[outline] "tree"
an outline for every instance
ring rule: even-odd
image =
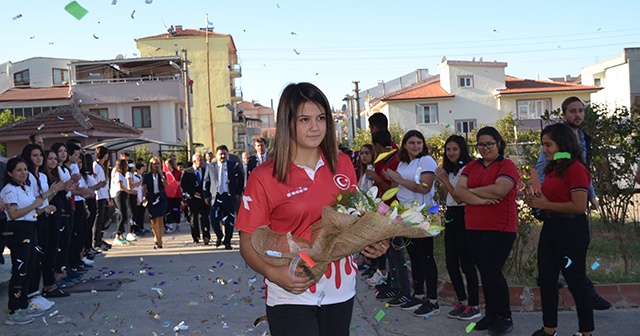
[[[357,151],[365,144],[372,144],[371,134],[368,129],[357,129],[356,134],[354,140],[354,146],[351,150]],[[389,131],[391,135],[393,141],[399,146],[405,133],[405,131],[401,128],[399,124],[393,122],[389,127]]]
[[[15,117],[10,109],[5,109],[4,112],[0,112],[0,127],[9,124],[25,119],[23,116]],[[0,143],[0,152],[4,156],[6,156],[6,144],[4,143]]]
[[[640,128],[640,121],[637,108],[628,109],[624,107],[615,109],[612,113],[603,105],[593,105],[585,108],[585,120],[582,127],[592,138],[591,146],[592,152],[592,181],[599,201],[601,217],[606,227],[614,231],[625,265],[625,273],[628,273],[629,261],[629,251],[625,244],[626,238],[624,228],[629,208],[633,203],[635,171],[634,169],[640,158],[640,136],[638,132]]]

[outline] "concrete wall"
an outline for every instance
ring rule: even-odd
[[[71,60],[65,59],[36,57],[13,63],[10,78],[13,84],[13,74],[29,69],[30,77],[30,87],[34,88],[43,87],[49,87],[53,86],[53,79],[52,68],[68,70]]]
[[[211,105],[215,144],[211,145],[210,125],[207,80],[205,36],[189,37],[175,37],[164,39],[149,39],[137,41],[137,47],[141,55],[168,56],[180,55],[180,49],[185,48],[188,52],[188,58],[191,62],[189,66],[189,77],[194,81],[192,101],[193,143],[203,143],[206,148],[214,148],[219,145],[225,144],[231,148],[233,144],[232,133],[232,113],[225,107],[216,108],[216,106],[231,103],[231,88],[233,84],[230,77],[230,68],[229,45],[231,41],[228,36],[213,36],[209,36],[209,65]]]

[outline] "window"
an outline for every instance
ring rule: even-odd
[[[185,125],[184,116],[184,112],[183,108],[179,108],[179,117],[180,129],[184,129]]]
[[[537,100],[521,100],[517,101],[517,117],[521,119],[537,119],[547,111],[551,111],[551,99],[539,99]]]
[[[140,107],[132,107],[133,127],[138,128],[151,128],[151,121],[150,106],[142,106]]]
[[[95,108],[93,109],[89,109],[89,111],[104,118],[108,119],[109,117],[108,108]]]
[[[419,124],[438,124],[437,104],[432,104],[426,105],[416,104],[416,122]]]
[[[459,87],[473,87],[473,77],[471,76],[459,76]]]
[[[476,128],[476,121],[475,119],[471,119],[469,120],[456,120],[455,122],[456,132],[463,134],[467,134],[471,132],[472,130]]]
[[[262,115],[261,114],[260,119],[263,124],[270,124],[270,119],[269,115]]]
[[[15,73],[14,76],[14,86],[18,87],[19,86],[30,86],[30,74],[28,69]]]
[[[596,86],[602,86],[601,83],[602,85],[602,81],[601,78],[594,78],[594,85]]]
[[[57,69],[53,68],[52,71],[53,81],[53,85],[63,85],[63,82],[69,83],[69,73],[67,69]]]

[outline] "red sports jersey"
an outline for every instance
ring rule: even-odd
[[[357,184],[356,173],[347,154],[339,153],[337,170],[335,174],[331,172],[328,165],[323,164],[316,169],[313,181],[304,169],[291,162],[290,169],[290,179],[285,183],[279,182],[273,174],[273,161],[270,160],[256,168],[249,176],[235,226],[239,231],[251,233],[259,226],[267,225],[274,231],[280,233],[290,232],[295,236],[307,239],[311,237],[311,225],[321,218],[322,207],[330,205],[339,193]],[[267,305],[292,304],[312,305],[340,303],[348,300],[355,295],[356,267],[352,257],[348,257],[328,265],[327,271],[320,281],[302,294],[294,295],[267,280]]]
[[[400,162],[397,155],[397,150],[395,152],[384,159],[377,162],[374,166],[374,170],[378,176],[384,180],[388,183],[392,183],[384,177],[383,172],[389,169],[394,171],[398,169],[397,168]],[[380,196],[386,191],[379,188],[378,191],[378,197],[382,197]],[[393,198],[385,202],[389,205],[396,199],[395,195]],[[379,186],[374,183],[374,185]]]
[[[563,177],[557,177],[554,170],[545,175],[541,190],[548,200],[552,202],[563,203],[572,201],[571,193],[576,191],[588,193],[591,179],[589,171],[583,164],[576,160],[568,168]]]
[[[513,182],[513,187],[497,204],[487,205],[471,205],[467,204],[465,210],[465,228],[471,230],[491,230],[507,232],[516,232],[518,219],[515,200],[517,192],[516,187],[519,182],[519,175],[515,164],[510,160],[501,156],[486,167],[483,166],[482,159],[473,161],[463,168],[462,175],[467,177],[467,187],[470,189],[494,184],[498,178],[507,178]]]

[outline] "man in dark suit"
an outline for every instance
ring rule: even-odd
[[[234,224],[236,212],[236,205],[239,201],[243,191],[244,185],[244,174],[241,162],[229,160],[228,146],[222,145],[216,148],[216,160],[209,164],[206,171],[205,182],[205,196],[215,210],[215,216],[212,225],[217,238],[216,247],[220,246],[223,242],[226,250],[232,250],[231,241],[233,234]],[[224,223],[224,236],[223,236],[220,222]]]
[[[251,156],[247,164],[247,175],[249,175],[253,169],[254,169],[259,165],[265,162],[268,158],[266,139],[262,138],[254,138],[254,147],[256,150],[256,155]]]
[[[182,191],[187,194],[186,200],[189,211],[190,222],[192,238],[194,243],[199,243],[200,233],[202,229],[202,236],[205,246],[209,244],[211,238],[209,229],[210,225],[209,218],[209,205],[206,201],[206,192],[204,189],[204,181],[205,177],[204,160],[201,154],[195,153],[192,158],[194,162],[192,166],[184,170],[181,182]]]

